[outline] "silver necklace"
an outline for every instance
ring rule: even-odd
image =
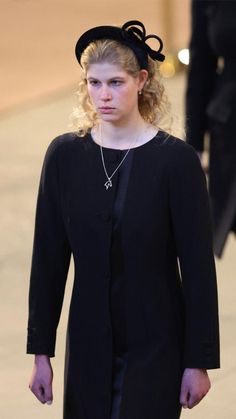
[[[117,167],[116,168],[110,176],[108,175],[105,164],[104,160],[103,149],[101,145],[100,144],[101,156],[101,157],[105,174],[106,174],[107,180],[104,184],[106,190],[110,188],[108,187],[112,187],[112,180],[111,180],[114,175],[120,167],[126,158],[130,150],[130,148],[127,150],[124,156]]]
[[[105,164],[103,150],[102,144],[101,125],[99,126],[100,140],[100,148],[101,156],[103,167],[107,180],[104,184],[104,185],[107,191],[111,186],[112,188],[112,178],[118,170],[126,158],[130,151],[131,147],[131,145],[134,145],[137,141],[139,137],[138,135],[137,137],[133,143],[132,142],[129,148],[126,152],[124,156],[116,168],[109,177]]]

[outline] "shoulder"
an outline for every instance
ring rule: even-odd
[[[200,160],[198,155],[196,151],[191,145],[180,139],[176,137],[165,132],[161,131],[159,135],[157,135],[156,140],[154,144],[160,151],[160,159],[167,170],[170,174],[175,175],[181,174],[185,175],[189,173],[190,174],[194,172],[203,172]]]
[[[47,151],[47,153],[52,154],[57,154],[61,152],[62,150],[69,149],[74,146],[72,145],[75,143],[80,143],[85,140],[85,137],[79,137],[76,132],[69,132],[62,134],[54,138],[49,145]]]
[[[197,153],[195,149],[191,145],[187,143],[183,140],[167,133],[161,130],[157,135],[155,139],[154,145],[158,147],[166,157],[173,164],[179,164],[186,162],[195,160],[195,161],[199,162],[199,158]]]
[[[69,154],[73,153],[76,147],[77,148],[83,149],[84,145],[87,140],[89,136],[89,134],[86,135],[80,138],[76,132],[69,132],[58,136],[52,140],[48,147],[46,151],[45,159],[46,161],[51,160],[57,160],[63,158],[63,159]]]

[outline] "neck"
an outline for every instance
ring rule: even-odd
[[[103,121],[100,123],[101,125],[96,127],[95,134],[96,142],[104,147],[122,149],[127,149],[131,147],[140,145],[143,141],[144,135],[148,128],[148,124],[140,117],[135,121],[130,121],[124,125],[119,125]]]

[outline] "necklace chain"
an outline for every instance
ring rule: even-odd
[[[137,136],[134,142],[130,144],[130,145],[129,149],[128,149],[120,162],[116,168],[109,177],[105,163],[103,151],[102,141],[101,124],[99,125],[100,143],[100,149],[102,162],[104,171],[107,178],[107,180],[104,184],[104,185],[107,191],[110,188],[108,187],[112,187],[112,178],[118,170],[126,158],[130,151],[131,147],[131,145],[134,145],[137,141],[139,137],[140,136]]]
[[[120,167],[126,158],[130,150],[130,148],[127,150],[124,156],[117,167],[116,168],[110,176],[108,174],[106,168],[104,159],[103,150],[102,146],[100,144],[101,155],[104,171],[108,180],[106,181],[104,185],[106,188],[107,190],[110,187],[112,187],[112,182],[111,180],[112,178]]]

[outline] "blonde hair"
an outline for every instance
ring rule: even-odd
[[[83,53],[81,60],[82,69],[82,75],[78,87],[77,95],[78,101],[78,106],[73,110],[72,121],[77,131],[79,136],[84,136],[99,120],[98,116],[90,100],[87,89],[87,84],[86,75],[90,65],[102,62],[107,62],[118,65],[129,74],[134,77],[138,76],[140,69],[136,56],[130,48],[114,40],[98,40],[89,44],[89,45]],[[148,78],[142,91],[142,95],[138,95],[138,105],[139,111],[144,120],[149,123],[170,133],[172,122],[172,118],[170,110],[170,105],[163,85],[160,80],[159,65],[151,59],[148,60]]]

